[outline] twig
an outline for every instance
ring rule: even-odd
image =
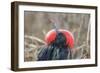
[[[44,30],[42,31],[43,35],[46,35],[46,31]]]
[[[86,42],[87,40],[87,44],[88,44],[89,38],[90,26],[90,22],[89,20],[88,28],[87,37]]]
[[[78,44],[80,36],[81,28],[82,30],[83,21],[81,21],[78,31],[78,36],[76,40],[77,45]],[[82,16],[82,20],[84,17],[85,16]]]
[[[32,40],[35,40],[44,44],[46,43],[42,40],[34,36],[25,35],[24,37]]]
[[[86,43],[80,46],[75,48],[76,49],[78,50],[87,45]]]
[[[37,46],[32,44],[29,44],[25,42],[25,46],[26,45],[32,48],[37,48]]]

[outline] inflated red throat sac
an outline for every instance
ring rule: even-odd
[[[46,44],[48,45],[55,41],[56,38],[58,33],[57,32],[58,30],[58,32],[63,34],[64,35],[66,40],[65,39],[66,43],[66,47],[67,46],[72,49],[74,46],[74,38],[71,32],[67,30],[63,29],[59,29],[56,31],[57,30],[53,29],[51,30],[46,34],[45,39]],[[60,39],[59,38],[59,40],[60,40]]]

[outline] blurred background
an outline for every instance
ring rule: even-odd
[[[74,37],[75,42],[74,47],[72,50],[72,58],[75,59],[85,59],[90,58],[90,24],[89,22],[90,18],[90,14],[76,13],[64,13],[56,12],[58,13],[54,12],[41,12],[29,11],[25,11],[24,14],[24,24],[25,22],[24,31],[24,61],[36,61],[37,59],[37,55],[40,48],[42,46],[45,44],[44,38],[45,38],[46,33],[52,29],[54,29],[54,26],[52,26],[56,23],[59,28],[68,30],[68,31],[72,32],[72,33]]]

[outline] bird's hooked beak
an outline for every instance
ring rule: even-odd
[[[59,27],[55,22],[53,26],[57,34],[59,33],[58,29],[59,31]]]

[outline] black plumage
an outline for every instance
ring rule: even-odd
[[[45,47],[42,47],[41,50],[38,55],[38,61],[49,60],[62,60],[72,58],[68,56],[72,56],[71,55],[70,51],[71,52],[67,45],[66,44],[66,39],[63,33],[59,32],[58,31],[55,39],[55,40],[48,45],[45,45]]]

